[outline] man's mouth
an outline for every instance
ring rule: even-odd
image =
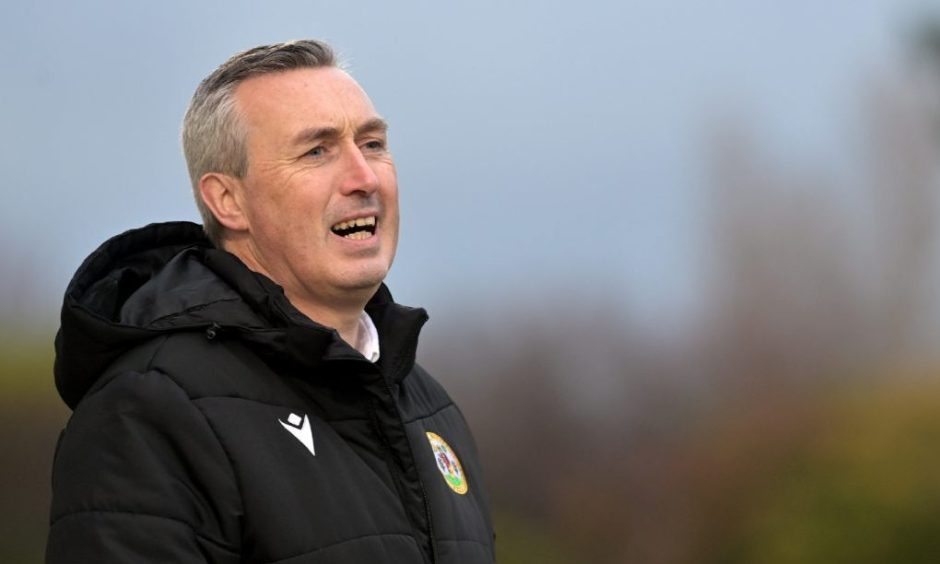
[[[376,228],[377,220],[376,216],[369,216],[341,222],[336,224],[331,227],[331,231],[335,234],[346,239],[357,240],[365,239],[374,235]]]

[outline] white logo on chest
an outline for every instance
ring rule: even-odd
[[[310,423],[306,415],[301,416],[292,412],[287,421],[279,420],[282,426],[304,445],[311,454],[315,456],[315,452]]]

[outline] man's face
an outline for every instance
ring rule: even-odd
[[[385,125],[362,89],[348,74],[336,68],[318,68],[287,71],[250,78],[239,85],[234,95],[247,132],[248,174],[242,179],[241,204],[248,224],[247,251],[253,263],[285,288],[289,297],[330,305],[342,305],[373,293],[389,271],[397,245],[399,216],[396,171],[388,149]]]

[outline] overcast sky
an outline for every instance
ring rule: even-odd
[[[43,315],[55,315],[63,288],[80,261],[103,240],[123,230],[156,221],[197,218],[178,141],[180,119],[198,81],[234,52],[262,43],[313,36],[333,43],[391,124],[391,143],[398,164],[403,212],[401,247],[389,284],[400,301],[442,311],[507,303],[576,287],[649,319],[679,319],[696,308],[703,256],[699,245],[708,207],[703,155],[708,126],[719,115],[739,115],[785,158],[824,162],[841,158],[855,112],[856,92],[866,76],[892,65],[906,30],[931,3],[893,0],[514,2],[328,2],[166,1],[155,3],[86,0],[79,2],[6,2],[0,18],[3,87],[0,91],[0,163],[3,173],[0,219],[1,299],[37,302]]]

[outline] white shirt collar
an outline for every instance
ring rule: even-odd
[[[367,313],[363,311],[359,319],[359,336],[357,344],[355,348],[368,360],[373,363],[377,361],[380,355],[379,338],[378,333],[373,321]]]

